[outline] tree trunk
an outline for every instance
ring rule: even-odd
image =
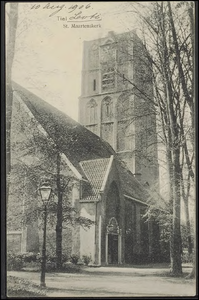
[[[190,0],[190,6],[188,10],[189,17],[190,21],[190,30],[191,34],[192,48],[192,59],[194,65],[195,59],[195,49],[194,32],[194,12],[193,5],[194,5]],[[193,108],[192,115],[192,127],[193,131],[192,140],[193,146],[195,142],[194,140],[195,136],[194,134],[195,130],[195,101],[194,84],[194,76],[191,83],[192,94],[193,98],[193,103],[192,110]]]
[[[18,3],[10,3],[10,11],[6,13],[8,13],[8,27],[9,25],[8,34],[8,38],[6,50],[6,186],[7,184],[6,191],[6,195],[7,201],[8,203],[9,187],[10,180],[11,164],[11,148],[10,150],[11,144],[10,139],[11,131],[12,109],[13,98],[12,81],[11,83],[12,67],[14,58],[15,44],[16,33],[18,18]]]
[[[171,250],[171,273],[176,276],[180,275],[182,273],[181,258],[182,251],[180,223],[181,218],[180,209],[180,154],[179,145],[177,141],[179,136],[177,124],[177,120],[174,107],[173,95],[172,84],[171,86],[172,80],[168,57],[168,46],[166,42],[165,30],[164,26],[165,26],[164,20],[163,20],[161,28],[162,31],[161,34],[163,48],[161,52],[163,64],[163,76],[165,80],[166,92],[166,98],[167,112],[169,124],[169,142],[168,146],[171,151],[171,156],[173,169],[172,173],[173,201],[173,215],[172,226],[170,250]],[[161,4],[163,15],[163,3],[162,6]]]
[[[187,197],[185,200],[184,198],[185,212],[185,219],[186,225],[187,235],[188,251],[189,257],[192,253],[192,247],[193,249],[192,245],[191,232],[190,220],[189,215],[188,200]]]
[[[181,233],[181,224],[180,220],[181,215],[181,211],[180,206],[181,208],[180,187],[180,170],[179,153],[179,149],[173,151],[174,176],[174,188],[173,209],[173,220],[172,225],[173,227],[171,241],[172,247],[171,260],[171,273],[176,276],[181,275],[182,273],[182,267],[181,256],[182,252]]]
[[[193,98],[190,96],[185,79],[185,75],[183,69],[181,61],[180,53],[178,41],[176,31],[174,24],[173,18],[170,1],[167,2],[168,5],[169,17],[173,39],[175,49],[175,53],[177,60],[177,65],[179,74],[179,78],[184,95],[185,98],[190,109],[192,124],[192,128],[194,128],[194,105]]]
[[[63,217],[62,212],[62,203],[63,197],[62,193],[60,176],[61,158],[59,151],[57,154],[57,186],[58,198],[57,211],[57,215],[56,234],[56,250],[57,268],[60,269],[61,269],[62,265],[62,221]]]
[[[177,59],[177,64],[179,73],[179,77],[183,92],[186,100],[189,106],[191,115],[192,127],[194,133],[194,104],[193,98],[194,100],[194,94],[192,94],[192,98],[189,94],[185,80],[185,76],[183,70],[181,61],[180,56],[180,54],[178,42],[175,28],[174,24],[173,19],[170,1],[168,1],[169,16],[171,25],[171,29],[174,43],[175,48],[175,52]],[[192,4],[188,10],[191,25],[190,26],[191,30],[191,34],[193,51],[194,53],[193,40],[193,9]],[[193,81],[192,83],[192,93],[193,91]],[[194,240],[194,248],[195,246],[195,238]],[[193,273],[195,273],[195,271],[193,268]],[[194,263],[194,269],[195,267],[195,261]],[[193,140],[194,138],[194,134],[193,135]],[[193,56],[193,60],[194,62],[194,58]],[[195,255],[194,258],[195,260]]]
[[[192,247],[191,230],[190,220],[189,211],[189,201],[188,201],[190,193],[190,176],[188,176],[187,188],[187,192],[185,194],[185,189],[184,184],[183,175],[181,172],[181,179],[182,195],[184,202],[185,221],[186,228],[186,232],[188,248],[188,254],[191,255],[192,253]]]
[[[195,5],[191,2],[190,1],[190,6],[188,10],[190,21],[190,26],[192,45],[193,50],[192,53],[192,57],[193,63],[195,60],[195,51],[194,32],[194,11],[193,6]],[[194,278],[196,275],[196,271],[195,267],[196,263],[196,220],[194,217],[194,248],[193,263],[193,267],[191,272],[189,276],[189,278]],[[193,130],[192,139],[192,143],[194,146],[195,142],[195,124],[194,120],[195,114],[195,104],[194,83],[193,85],[194,80],[192,80],[192,88],[193,102],[193,106],[194,112],[192,120],[193,121],[192,126]],[[196,206],[196,199],[194,202],[195,210],[194,209],[195,213],[197,209]]]

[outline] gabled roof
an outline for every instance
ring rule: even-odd
[[[92,197],[98,195],[102,187],[103,182],[109,165],[110,159],[111,158],[104,158],[102,159],[90,160],[86,161],[82,161],[80,164],[87,178],[91,185],[91,191],[92,191],[90,196]]]
[[[60,148],[60,149],[66,156],[79,172],[83,177],[82,169],[79,164],[80,161],[95,159],[100,158],[108,158],[115,153],[111,146],[79,123],[75,121],[64,113],[60,111],[34,94],[22,87],[17,83],[13,82],[13,90],[17,92],[20,96],[20,97],[27,106],[36,119],[41,125],[48,134]]]

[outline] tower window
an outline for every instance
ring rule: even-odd
[[[97,90],[96,89],[96,79],[94,79],[93,82],[93,91]]]
[[[115,86],[115,75],[114,68],[110,68],[103,70],[102,77],[102,89],[105,90],[110,88],[114,88]]]
[[[113,113],[113,103],[110,97],[105,97],[107,98],[103,99],[102,104],[102,122],[111,121],[112,121]]]
[[[130,97],[123,95],[122,95],[118,98],[117,107],[118,124],[117,139],[117,150],[120,151],[132,150],[133,149],[134,135],[134,131],[133,120],[130,118],[131,114]]]
[[[93,124],[97,123],[97,104],[94,99],[92,99],[88,102],[87,107],[87,124]]]
[[[110,105],[108,103],[106,106],[106,113],[109,118],[110,115]]]

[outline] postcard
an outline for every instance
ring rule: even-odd
[[[72,1],[52,2],[6,2],[5,6],[6,130],[6,250],[7,297],[175,297],[196,295],[196,244],[195,147],[195,88],[194,84],[195,32],[195,3],[191,1],[180,1],[76,2]]]

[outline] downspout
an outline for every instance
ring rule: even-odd
[[[100,252],[99,245],[99,241],[97,244],[97,239],[98,237],[98,242],[100,237],[97,234],[97,230],[101,228],[98,228],[99,222],[97,222],[98,220],[98,204],[101,200],[101,193],[99,193],[97,197],[97,199],[95,209],[95,235],[94,239],[95,243],[95,265],[99,265],[99,250]]]
[[[21,244],[21,253],[26,252],[27,244],[27,225],[24,224],[25,212],[25,200],[26,198],[24,194],[25,194],[25,193],[23,189],[22,207],[22,218],[23,222],[22,223],[22,227]],[[27,177],[26,175],[27,173],[25,170],[24,182],[23,180],[24,186],[24,188],[25,190],[26,185],[26,181]]]

